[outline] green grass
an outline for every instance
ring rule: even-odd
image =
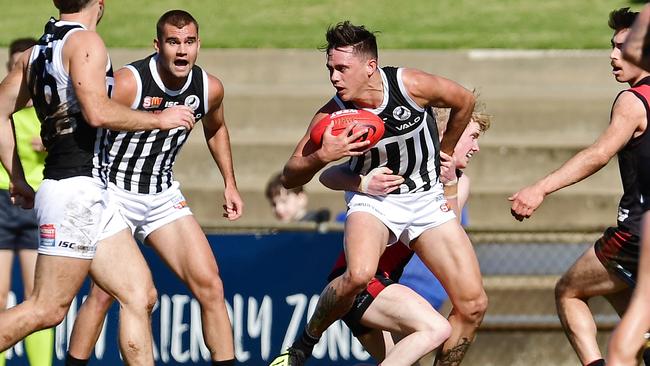
[[[589,49],[609,47],[611,32],[607,26],[608,13],[614,8],[628,6],[638,10],[641,6],[638,1],[606,0],[342,0],[107,0],[107,12],[98,30],[109,47],[149,47],[154,36],[156,19],[167,9],[182,8],[191,12],[201,24],[202,47],[239,48],[314,48],[322,45],[326,26],[348,19],[357,24],[365,24],[369,29],[380,31],[379,42],[381,48],[449,49],[469,48],[560,49]],[[39,36],[47,17],[57,14],[51,0],[0,0],[0,46],[6,46],[13,38],[28,35]]]

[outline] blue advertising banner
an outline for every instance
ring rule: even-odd
[[[284,232],[264,235],[248,234],[208,235],[218,261],[224,285],[228,309],[233,323],[236,357],[240,365],[262,366],[267,364],[299,335],[306,321],[313,311],[335,260],[342,247],[342,233]],[[209,364],[209,353],[203,342],[199,304],[183,285],[150,248],[143,247],[143,252],[151,268],[159,295],[159,300],[153,313],[154,352],[157,365]],[[369,356],[344,324],[340,321],[330,327],[314,351],[310,365],[334,365],[349,366],[374,364]],[[121,364],[117,343],[118,310],[115,304],[109,313],[101,336],[96,346],[91,364],[112,365]],[[88,288],[87,283],[73,303],[66,319],[56,329],[54,365],[63,365],[68,339],[78,309]],[[28,365],[23,345],[19,344],[6,353],[8,366]],[[16,303],[16,295],[22,294],[18,272],[14,271],[14,282],[10,296],[10,305]]]

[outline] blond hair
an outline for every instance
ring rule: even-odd
[[[470,121],[476,122],[479,126],[481,132],[486,132],[490,128],[492,116],[485,112],[485,103],[479,99],[479,93],[475,88],[472,92],[474,95],[476,100]],[[444,132],[450,116],[450,108],[443,108],[433,107],[432,110],[435,117],[439,132],[440,132],[441,136]]]

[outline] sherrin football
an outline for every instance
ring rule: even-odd
[[[367,132],[354,142],[359,142],[367,140],[370,141],[370,145],[366,146],[364,150],[375,145],[380,140],[384,133],[384,122],[376,115],[371,112],[365,110],[349,109],[337,111],[323,118],[314,125],[310,133],[310,138],[316,145],[320,146],[322,141],[322,137],[328,125],[333,122],[331,134],[335,136],[340,134],[351,124],[355,124],[349,134],[349,136],[360,130],[367,129]]]

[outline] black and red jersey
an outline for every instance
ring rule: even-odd
[[[619,204],[618,213],[618,226],[635,235],[640,235],[640,223],[642,212],[639,178],[648,174],[650,151],[650,133],[648,133],[648,126],[642,134],[631,139],[618,153],[619,169],[624,192]],[[643,102],[645,107],[647,116],[650,115],[649,101],[650,97],[650,77],[646,77],[630,88],[626,90],[633,93]],[[644,184],[646,192],[650,192],[646,184]]]
[[[387,247],[383,254],[380,258],[376,274],[389,278],[395,282],[397,282],[401,276],[404,268],[413,255],[413,251],[400,242],[399,242]],[[344,251],[341,252],[328,278],[328,282],[344,273],[347,267],[347,264]]]

